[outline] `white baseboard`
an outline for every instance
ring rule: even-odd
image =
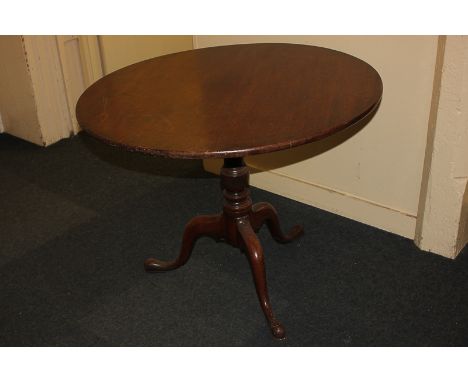
[[[255,172],[256,168],[249,166],[253,169],[250,179],[251,185],[288,198],[358,221],[407,238],[414,239],[416,220],[416,216],[363,198],[324,186],[303,181],[275,171],[267,171]],[[218,174],[223,161],[215,160],[204,160],[204,167],[207,171]]]

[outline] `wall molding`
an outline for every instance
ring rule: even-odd
[[[43,144],[47,146],[63,138],[69,137],[73,132],[73,127],[68,106],[66,87],[63,76],[61,62],[57,44],[56,36],[22,36],[23,44],[35,99],[37,115],[39,121]]]
[[[81,56],[83,68],[83,72],[85,79],[86,87],[90,86],[93,83],[102,77],[103,77],[103,71],[102,60],[98,36],[89,35],[91,36],[78,36]]]
[[[468,38],[464,36],[439,36],[438,63],[436,68],[430,121],[428,127],[426,150],[418,211],[418,216],[415,239],[416,244],[422,249],[433,252],[446,257],[455,258],[468,242],[468,191],[467,172],[468,152],[467,148],[468,126]]]
[[[199,47],[198,37],[197,35],[193,35],[192,39],[193,49],[198,49]]]
[[[86,87],[85,84],[83,62],[81,58],[79,36],[71,35],[66,36],[57,36],[57,44],[61,62],[67,97],[68,106],[71,119],[72,119],[73,131],[74,135],[81,130],[76,119],[75,110],[76,103],[79,97]]]
[[[0,36],[0,50],[5,54],[0,61],[0,107],[2,115],[2,120],[4,132],[41,146],[44,145],[42,134],[37,112],[35,96],[24,44],[22,36],[13,36]]]

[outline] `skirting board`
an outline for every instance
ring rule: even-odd
[[[255,187],[319,208],[363,223],[414,240],[416,216],[365,199],[320,185],[310,183],[272,170],[265,172],[250,165],[251,171],[250,184]],[[205,171],[218,174],[222,164],[222,160],[203,160]]]

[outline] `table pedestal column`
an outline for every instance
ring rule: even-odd
[[[223,191],[224,199],[223,213],[216,215],[206,215],[198,216],[190,220],[184,231],[181,249],[178,257],[174,261],[168,262],[158,260],[151,258],[145,261],[145,269],[149,272],[155,272],[171,270],[179,267],[187,262],[197,239],[202,236],[209,236],[217,240],[222,240],[242,250],[248,257],[252,270],[258,297],[263,311],[268,321],[274,336],[280,339],[285,338],[285,331],[283,326],[274,316],[269,299],[266,280],[263,250],[256,233],[265,222],[274,239],[281,243],[286,243],[301,235],[303,231],[302,226],[294,226],[287,236],[281,231],[277,212],[271,204],[263,202],[253,205],[250,197],[249,184],[249,171],[242,158],[226,158],[221,173],[221,187]]]

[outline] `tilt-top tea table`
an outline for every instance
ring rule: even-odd
[[[289,242],[303,233],[302,226],[295,226],[287,235],[281,231],[277,213],[273,206],[265,202],[253,204],[249,194],[249,171],[243,160],[246,155],[267,153],[290,148],[321,139],[353,125],[374,113],[380,103],[383,87],[379,74],[367,63],[350,55],[324,48],[303,45],[274,43],[235,45],[198,49],[159,57],[140,62],[116,71],[102,78],[87,89],[77,102],[76,115],[80,126],[89,134],[109,144],[129,150],[175,158],[197,159],[212,158],[224,158],[224,165],[221,170],[221,186],[224,197],[223,211],[219,214],[195,217],[186,224],[179,255],[174,261],[166,262],[151,258],[145,261],[145,271],[154,272],[172,270],[186,263],[198,238],[204,235],[224,241],[244,251],[249,259],[261,307],[276,338],[285,338],[285,328],[275,317],[268,297],[263,250],[256,233],[265,222],[273,238],[280,243]]]

